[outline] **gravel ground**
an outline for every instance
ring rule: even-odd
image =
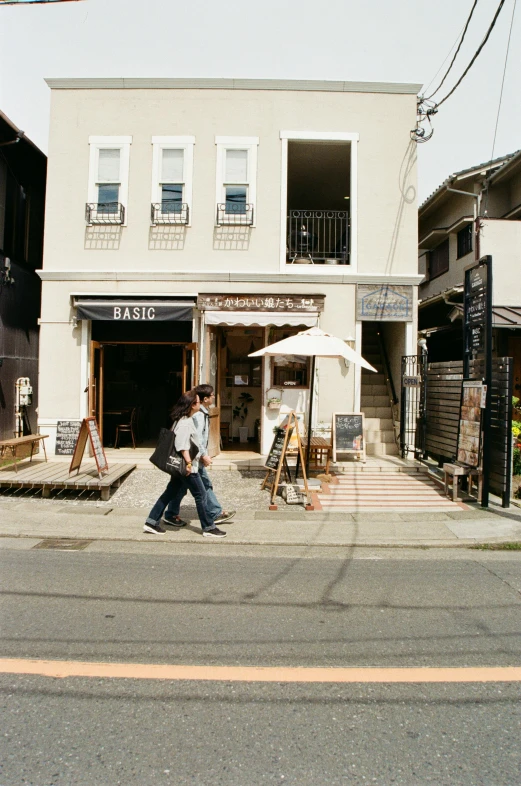
[[[168,480],[165,474],[157,470],[136,469],[128,475],[119,488],[115,490],[108,502],[101,502],[99,492],[80,492],[60,490],[53,493],[50,499],[42,499],[40,489],[0,489],[0,504],[5,501],[37,499],[42,503],[53,505],[66,503],[72,505],[86,505],[107,508],[123,507],[128,508],[132,507],[150,509],[165,488]],[[265,472],[217,471],[213,470],[211,476],[216,494],[225,509],[231,508],[243,511],[252,511],[265,509],[269,503],[269,492],[260,488]],[[193,518],[197,516],[193,499],[189,492],[182,504],[182,511]],[[295,510],[297,506],[288,506]]]

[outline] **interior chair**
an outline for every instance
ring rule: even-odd
[[[136,447],[134,431],[135,431],[137,408],[135,407],[130,410],[129,422],[120,423],[116,426],[116,430],[115,443],[114,447],[118,448],[120,432],[130,433],[131,438],[134,450]]]

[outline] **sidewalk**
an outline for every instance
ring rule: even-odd
[[[493,506],[487,512],[478,508],[453,512],[366,512],[362,513],[320,512],[309,513],[294,508],[271,512],[264,510],[238,512],[234,520],[223,527],[229,536],[218,544],[220,548],[226,548],[227,544],[243,545],[349,547],[358,546],[435,548],[440,547],[467,547],[473,544],[521,541],[521,508],[506,512]],[[2,497],[0,501],[0,539],[7,539],[2,545],[12,547],[15,539],[21,539],[16,548],[30,548],[41,540],[59,538],[112,541],[199,543],[202,549],[217,542],[203,538],[195,515],[188,527],[181,529],[169,528],[165,535],[147,535],[142,530],[147,511],[141,507],[111,507],[110,503],[101,504],[51,504],[38,500],[23,500]],[[188,506],[182,510],[184,516],[191,510]]]

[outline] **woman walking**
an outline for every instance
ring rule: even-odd
[[[195,425],[192,416],[201,408],[200,400],[194,389],[183,394],[173,409],[171,415],[174,422],[173,429],[175,436],[175,450],[182,455],[186,462],[186,476],[184,481],[194,498],[204,537],[217,538],[222,538],[226,536],[225,532],[216,527],[213,520],[208,514],[206,503],[207,492],[198,473],[201,450]],[[179,478],[172,477],[163,493],[152,508],[145,522],[144,529],[145,533],[159,534],[167,531],[159,523],[166,507],[179,491],[181,483]],[[196,455],[192,460],[190,452]]]

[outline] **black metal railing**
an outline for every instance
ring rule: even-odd
[[[125,219],[125,207],[121,203],[115,202],[107,202],[103,203],[87,203],[85,210],[85,219],[87,224],[116,225],[120,225],[124,223]]]
[[[217,204],[217,217],[216,221],[217,225],[227,225],[250,226],[253,224],[254,214],[254,205],[246,203],[225,202]]]
[[[349,264],[349,214],[347,210],[342,211],[322,210],[290,210],[287,219],[287,257],[289,262],[293,263],[301,259],[320,264]]]
[[[189,221],[189,204],[172,201],[164,200],[160,203],[155,203],[151,204],[151,222],[153,225],[160,224],[179,224],[186,225]]]

